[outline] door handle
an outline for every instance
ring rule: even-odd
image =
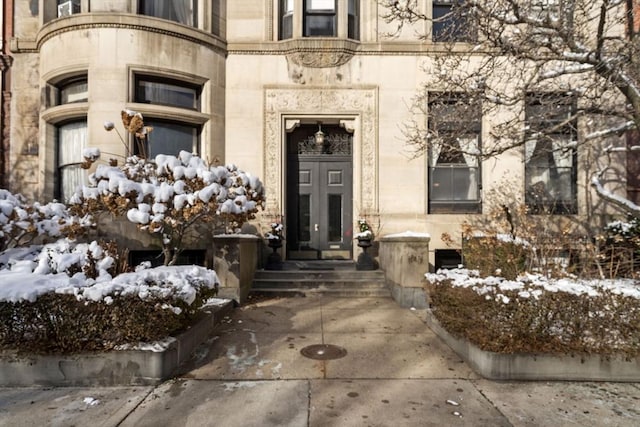
[[[317,231],[315,232],[319,231],[319,226],[318,224],[314,224],[314,231]]]

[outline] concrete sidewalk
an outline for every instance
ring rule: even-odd
[[[640,417],[640,384],[622,383],[524,382],[495,382],[481,379],[424,324],[425,311],[399,308],[392,299],[307,297],[265,300],[239,308],[219,326],[174,379],[154,387],[73,388],[0,388],[0,426],[393,426],[636,426]],[[302,356],[301,349],[317,344],[334,345],[346,350],[344,357],[331,360],[319,360]]]

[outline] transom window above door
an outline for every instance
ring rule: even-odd
[[[279,0],[279,40],[303,37],[338,37],[359,40],[359,18],[360,0]]]

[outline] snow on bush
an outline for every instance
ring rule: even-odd
[[[254,218],[256,213],[264,205],[264,189],[260,179],[239,169],[235,165],[219,166],[210,165],[197,155],[183,151],[177,156],[159,155],[152,161],[136,157],[129,157],[124,165],[119,167],[100,164],[90,178],[91,186],[81,188],[70,200],[74,213],[97,213],[106,211],[118,216],[123,216],[143,230],[160,237],[166,265],[175,263],[186,234],[194,224],[218,222],[226,224],[230,231],[238,230],[243,223]]]
[[[564,292],[580,296],[597,296],[607,291],[617,295],[640,299],[640,288],[635,280],[631,279],[592,280],[572,278],[561,278],[555,279],[539,274],[522,274],[514,280],[508,280],[502,277],[491,276],[482,278],[477,270],[457,269],[442,269],[435,273],[428,273],[424,276],[429,283],[440,284],[445,283],[454,287],[470,288],[480,295],[484,295],[488,299],[494,299],[499,300],[506,304],[511,301],[502,294],[503,291],[517,291],[520,298],[537,298],[544,292]]]
[[[141,268],[134,272],[115,275],[111,269],[114,265],[114,257],[96,242],[77,244],[67,239],[62,239],[57,242],[45,245],[7,251],[0,256],[0,302],[36,301],[39,296],[50,292],[75,295],[78,300],[101,301],[108,303],[113,297],[134,295],[143,300],[154,298],[174,298],[192,305],[199,288],[216,289],[219,285],[219,280],[215,272],[199,266],[177,266],[148,269]],[[92,277],[84,267],[88,265],[95,265],[96,274]]]
[[[584,280],[573,278],[555,278],[534,274],[522,274],[513,280],[492,276],[480,277],[478,271],[462,269],[439,270],[436,274],[426,274],[426,287],[432,314],[448,332],[457,337],[463,337],[484,350],[503,353],[588,354],[615,355],[633,357],[640,355],[640,303],[640,287],[632,280],[625,279],[605,280]]]
[[[0,252],[7,249],[26,245],[37,238],[58,237],[62,235],[75,235],[80,234],[94,225],[90,215],[85,214],[77,215],[70,212],[66,205],[56,202],[42,204],[37,202],[28,203],[22,195],[16,195],[4,189],[0,189]]]

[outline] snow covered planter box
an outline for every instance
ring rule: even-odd
[[[70,277],[66,273],[44,274],[34,273],[31,267],[15,262],[10,270],[1,270],[0,275],[0,336],[2,385],[56,384],[61,385],[96,384],[139,384],[159,381],[187,357],[198,342],[207,335],[211,309],[202,310],[216,293],[220,283],[214,271],[195,266],[160,267],[121,274],[113,278],[107,274],[101,274],[95,279],[87,278],[81,271]],[[157,355],[152,352],[141,352],[135,346],[141,342],[156,342],[168,339]],[[62,262],[66,257],[58,257],[58,263]]]
[[[513,380],[579,380],[640,381],[640,287],[632,280],[588,280],[551,279],[534,275],[523,275],[514,280],[492,277],[481,278],[476,271],[454,269],[426,275],[430,307],[426,320],[432,329],[481,375],[490,379]]]
[[[206,338],[213,327],[222,321],[233,309],[233,302],[228,300],[215,299],[201,309],[196,321],[188,329],[174,337],[168,337],[159,341],[134,345],[124,345],[110,351],[72,354],[36,354],[13,350],[0,350],[0,386],[17,387],[38,385],[43,386],[110,386],[133,385],[153,385],[161,383],[175,373],[178,367],[189,359],[195,350]]]

